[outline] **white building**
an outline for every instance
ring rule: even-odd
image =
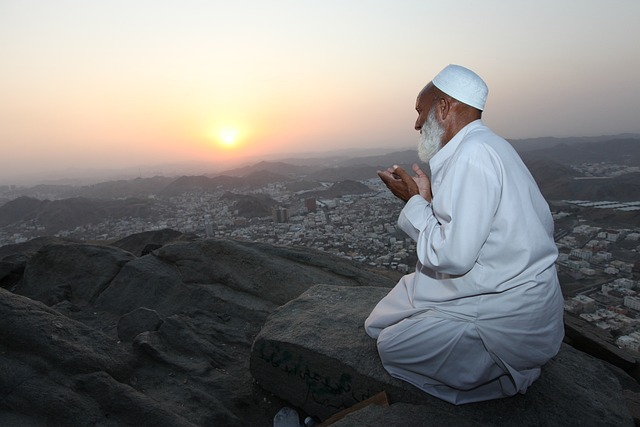
[[[586,260],[592,259],[591,258],[593,254],[591,251],[582,249],[573,249],[570,254],[573,258],[574,257],[581,259]]]
[[[580,272],[586,276],[592,276],[596,273],[594,269],[584,267],[580,269]]]
[[[581,260],[579,261],[570,260],[566,262],[566,266],[570,268],[575,270],[579,270],[582,268],[588,268],[590,264],[586,261]]]
[[[616,231],[608,231],[607,234],[606,240],[610,241],[615,242],[619,239],[620,235],[620,233]]]
[[[598,228],[587,225],[582,225],[574,227],[573,232],[575,234],[580,234],[584,235],[593,233],[594,231],[598,230]]]
[[[640,298],[636,296],[625,296],[624,299],[624,306],[626,306],[634,310],[639,311],[640,311]]]
[[[627,278],[619,278],[615,280],[612,283],[618,286],[623,287],[629,289],[633,289],[635,286],[635,281]]]
[[[595,311],[596,307],[595,300],[587,296],[583,295],[579,295],[574,297],[567,301],[567,309],[575,313],[591,313]]]

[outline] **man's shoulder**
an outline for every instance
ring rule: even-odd
[[[501,138],[494,133],[489,128],[483,127],[481,128],[476,128],[471,130],[463,137],[458,146],[458,154],[471,156],[476,155],[480,155],[483,153],[488,153],[494,151],[492,148],[495,144],[500,144],[500,140]]]
[[[483,153],[495,155],[504,150],[509,150],[513,149],[510,143],[502,137],[498,135],[485,125],[481,124],[469,130],[460,143],[459,148],[468,155],[480,155]]]
[[[506,140],[497,134],[490,128],[480,121],[477,121],[470,124],[468,132],[465,135],[463,139],[466,140],[478,140],[486,142],[489,141],[502,141],[508,143]]]

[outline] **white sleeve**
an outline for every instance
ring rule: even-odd
[[[400,213],[398,220],[398,224],[399,228],[403,230],[409,237],[415,241],[417,241],[419,237],[419,230],[413,226],[412,222],[408,219],[405,213],[404,208]],[[431,206],[425,199],[418,195],[411,197],[416,199],[413,203],[424,205],[423,212],[424,215],[433,215],[431,208]]]
[[[417,256],[422,264],[438,272],[456,275],[465,274],[474,266],[484,243],[488,238],[501,193],[501,173],[497,170],[500,166],[484,148],[468,150],[464,155],[458,156],[446,173],[431,206],[421,197],[412,197],[405,206],[399,220],[411,224],[402,226],[403,230],[412,228],[418,231],[417,244]]]

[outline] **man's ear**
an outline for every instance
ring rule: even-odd
[[[440,97],[437,102],[437,113],[441,117],[439,117],[442,122],[446,120],[449,115],[451,108],[451,104],[450,100],[444,97]]]

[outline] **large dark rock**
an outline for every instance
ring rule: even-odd
[[[0,247],[0,259],[10,255],[21,254],[31,257],[35,253],[44,246],[53,244],[82,243],[75,240],[50,236],[43,236],[25,242],[13,244],[10,244]]]
[[[178,231],[170,229],[161,229],[133,234],[111,243],[111,245],[122,249],[132,253],[138,256],[143,256],[164,245],[176,241],[192,241],[196,239],[196,236],[191,234],[184,234]]]
[[[225,240],[203,240],[189,244],[177,243],[164,246],[155,252],[159,260],[176,267],[185,283],[206,283],[223,284],[230,289],[267,300],[280,305],[298,296],[314,284],[321,283],[340,286],[391,286],[399,276],[392,273],[385,277],[380,271],[370,270],[364,265],[305,248],[285,248],[262,244]]]
[[[122,315],[130,312],[140,307],[146,307],[164,314],[171,312],[177,307],[183,307],[192,294],[190,289],[184,286],[180,273],[173,265],[163,262],[151,254],[150,254],[140,258],[133,259],[124,266],[95,300],[95,307],[99,309]]]
[[[432,397],[409,384],[391,377],[383,368],[378,356],[374,340],[366,335],[362,324],[377,302],[387,293],[387,289],[361,287],[340,287],[319,285],[310,289],[298,298],[277,309],[270,317],[254,342],[251,355],[251,372],[261,386],[306,412],[324,419],[382,391],[387,393],[391,401],[420,405],[410,410],[416,417],[403,416],[402,421],[389,418],[387,423],[374,425],[422,425],[422,420],[432,412],[438,413],[441,421],[456,425],[472,425],[469,420],[475,421],[475,425],[508,426],[571,425],[630,426],[635,424],[625,403],[621,385],[616,376],[602,362],[564,344],[559,354],[543,368],[542,377],[532,385],[526,394],[492,401],[456,406]],[[367,425],[370,415],[363,415],[363,419],[353,418],[349,425]]]
[[[311,250],[279,248],[273,246],[222,240],[203,240],[194,242],[176,242],[163,246],[151,254],[132,260],[125,265],[96,300],[97,308],[122,315],[143,306],[155,310],[165,317],[187,307],[217,311],[222,303],[239,306],[236,312],[240,314],[246,309],[267,314],[278,306],[296,297],[318,282],[342,286],[355,286],[366,285],[389,286],[395,282],[396,277],[391,278],[374,272],[357,263]]]
[[[214,240],[187,242],[179,237],[144,256],[137,257],[121,248],[45,239],[0,249],[3,262],[0,271],[14,293],[4,290],[0,300],[0,425],[78,425],[223,426],[270,425],[274,415],[286,402],[257,386],[249,373],[249,358],[251,345],[267,317],[275,308],[307,290],[317,278],[341,286],[359,286],[369,283],[390,287],[396,280],[353,262],[312,250],[279,248],[266,245]],[[149,244],[148,236],[138,236],[122,246],[134,249]],[[30,295],[33,300],[16,294]]]
[[[135,257],[131,254],[123,250],[107,246],[83,244],[55,244],[44,246],[37,251],[26,265],[22,281],[17,287],[15,292],[43,302],[50,306],[65,300],[75,303],[82,302],[93,302],[108,285],[124,265]]]

